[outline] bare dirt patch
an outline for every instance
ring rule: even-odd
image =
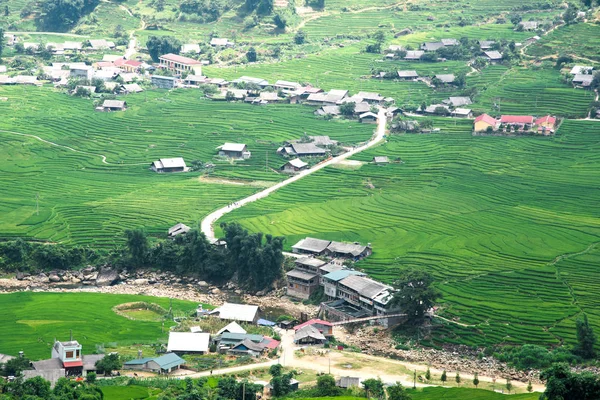
[[[212,177],[201,176],[197,179],[203,183],[214,184],[231,185],[242,186],[259,187],[263,188],[273,186],[274,184],[273,182],[263,181],[257,181],[235,180],[227,179]]]

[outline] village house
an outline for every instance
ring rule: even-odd
[[[372,160],[373,163],[379,165],[384,165],[389,163],[390,162],[388,157],[386,156],[374,156]]]
[[[304,271],[296,268],[286,273],[288,285],[287,286],[287,294],[290,296],[306,300],[318,289],[320,282],[319,275],[316,273]]]
[[[92,39],[90,40],[89,41],[90,47],[94,50],[102,50],[111,49],[115,47],[115,43],[111,41],[108,41],[104,39]]]
[[[202,75],[202,64],[200,61],[187,57],[169,53],[159,57],[160,66],[164,68],[177,74],[189,73],[197,75]]]
[[[120,68],[126,72],[132,73],[136,73],[140,71],[144,63],[140,61],[134,60],[125,60],[122,62],[115,63],[115,67],[116,66]]]
[[[436,79],[440,81],[441,83],[446,84],[451,84],[455,82],[456,76],[453,74],[437,74],[439,75],[435,75],[434,79]]]
[[[306,157],[321,157],[326,155],[327,151],[317,146],[313,143],[299,143],[295,142],[278,149],[278,153],[289,156]]]
[[[484,52],[485,57],[492,63],[492,64],[497,63],[502,61],[503,57],[502,53],[501,53],[497,51],[488,51]]]
[[[292,246],[292,252],[299,254],[306,254],[321,255],[327,248],[331,242],[331,241],[307,237],[307,238],[301,240]]]
[[[404,59],[408,61],[417,61],[421,59],[425,52],[420,50],[416,50],[418,51],[407,51],[405,56]]]
[[[590,66],[582,66],[576,65],[570,70],[570,74],[572,75],[587,74],[591,74],[594,69],[594,67]]]
[[[124,84],[120,86],[120,92],[123,93],[139,93],[143,91],[143,90],[139,84],[135,83],[131,83],[133,84]]]
[[[371,105],[365,102],[357,102],[359,103],[355,103],[353,115],[361,115],[370,112],[371,108]]]
[[[398,77],[399,79],[406,80],[413,80],[418,78],[419,76],[417,72],[413,70],[399,70],[398,72],[397,70]]]
[[[334,258],[345,258],[357,260],[361,259],[368,256],[372,254],[372,250],[370,244],[366,246],[361,245],[357,242],[353,243],[349,243],[332,241],[327,247],[324,253],[327,256]]]
[[[443,101],[443,103],[453,107],[461,107],[463,106],[472,104],[472,100],[468,97],[461,96],[459,97],[450,97],[446,100]]]
[[[266,92],[264,91],[259,94],[259,99],[266,102],[280,102],[286,100],[283,98],[279,97],[277,92]]]
[[[321,135],[317,136],[309,136],[309,138],[312,142],[314,144],[318,146],[326,147],[326,148],[337,145],[339,141],[335,140],[333,140],[328,136],[324,135]]]
[[[159,173],[182,172],[186,172],[189,170],[185,163],[184,159],[180,157],[174,158],[162,158],[152,163],[150,167],[152,171]]]
[[[87,79],[89,80],[93,78],[94,70],[92,66],[82,65],[73,65],[71,66],[70,67],[70,77],[74,78],[78,78]]]
[[[429,52],[432,52],[444,47],[446,46],[441,42],[426,42],[421,45],[421,50]]]
[[[170,332],[168,341],[167,350],[168,352],[187,353],[203,354],[207,353],[209,349],[210,335],[209,333],[204,333],[200,332],[196,333],[188,332]]]
[[[285,173],[295,174],[309,168],[309,164],[297,158],[291,160],[287,162],[281,167],[281,171]]]
[[[574,87],[576,87],[589,88],[594,78],[595,77],[591,74],[579,74],[575,75],[572,81]]]
[[[545,134],[549,134],[554,132],[557,119],[552,116],[548,115],[537,119],[536,118],[535,125],[537,128],[539,133]]]
[[[385,98],[378,93],[368,92],[362,92],[362,91],[358,93],[357,92],[356,96],[363,99],[363,101],[364,101],[370,104],[380,104],[384,99]]]
[[[451,113],[452,116],[458,118],[471,118],[473,114],[471,109],[463,108],[455,108]]]
[[[329,92],[323,93],[324,92],[310,93],[306,100],[307,104],[312,105],[338,105],[338,103],[347,96],[348,92],[347,90],[332,89]]]
[[[376,124],[377,122],[378,116],[372,112],[365,112],[367,113],[360,114],[359,117],[359,122],[361,123],[365,123]]]
[[[430,114],[438,114],[443,113],[450,114],[450,109],[447,105],[443,104],[433,104],[431,105],[427,106],[423,113]]]
[[[256,344],[261,344],[264,340],[264,336],[259,334],[253,334],[230,332],[224,332],[218,337],[214,339],[218,344],[219,350],[225,350],[229,349],[237,344],[246,340],[250,341]]]
[[[247,333],[245,329],[240,326],[236,321],[233,321],[227,325],[219,330],[216,335],[219,336],[225,333],[245,334]]]
[[[506,115],[502,115],[499,122],[503,125],[507,125],[512,126],[523,128],[532,126],[534,122],[534,116],[528,116]]]
[[[251,152],[249,152],[245,144],[237,143],[225,143],[225,144],[216,148],[219,150],[218,155],[222,157],[225,157],[233,159],[249,159],[251,156]]]
[[[361,272],[349,269],[338,269],[340,270],[333,271],[323,275],[321,280],[325,295],[326,295],[328,300],[334,300],[338,298],[337,290],[338,282],[347,277],[351,275],[364,276],[367,275]]]
[[[321,345],[325,343],[327,339],[315,326],[311,325],[306,325],[301,328],[297,329],[295,327],[294,342],[295,344],[306,345]]]
[[[249,355],[255,357],[260,356],[265,350],[265,346],[259,343],[256,343],[248,339],[244,339],[243,341],[237,343],[227,350],[227,353],[233,355]]]
[[[498,123],[496,119],[486,114],[479,115],[474,121],[474,132],[486,132],[490,128],[494,131],[497,127]]]
[[[537,30],[539,25],[539,22],[537,21],[522,21],[517,25],[520,27],[525,31],[530,31]]]
[[[167,374],[175,370],[180,369],[181,365],[185,365],[185,360],[174,353],[168,353],[161,356],[149,358],[139,358],[125,362],[123,365],[124,369],[143,371],[161,374]]]
[[[307,326],[311,326],[316,329],[326,337],[330,337],[333,336],[333,324],[327,321],[319,319],[312,319],[305,322],[294,327],[294,330],[297,331]]]
[[[105,100],[102,105],[103,106],[98,107],[97,110],[102,111],[124,111],[126,108],[127,104],[125,101],[115,100]]]
[[[184,234],[185,234],[190,231],[191,228],[186,225],[182,223],[179,223],[168,229],[168,237],[173,238],[179,235]]]
[[[480,40],[479,43],[480,49],[484,51],[486,50],[490,50],[495,44],[497,42],[493,41],[485,40]]]
[[[151,78],[151,84],[156,87],[160,89],[172,89],[175,87],[176,79],[172,77],[156,75],[152,75]]]
[[[199,44],[193,44],[187,43],[189,44],[183,44],[181,49],[181,53],[184,54],[199,54],[200,52],[200,48]]]
[[[258,319],[259,308],[255,305],[251,305],[230,303],[225,303],[225,304],[209,312],[209,316],[210,315],[216,316],[223,320],[237,321],[251,323],[256,323]]]
[[[260,88],[264,88],[268,86],[270,86],[269,85],[268,81],[261,78],[256,78],[247,76],[243,76],[233,81],[232,82],[232,83],[237,84],[251,84],[259,86]]]
[[[227,38],[212,38],[210,42],[210,45],[214,47],[232,47],[234,46],[234,42],[229,41]]]
[[[315,115],[322,116],[326,115],[337,116],[341,115],[341,111],[339,106],[335,105],[336,106],[323,106],[315,111]]]
[[[341,379],[336,380],[336,386],[341,388],[344,389],[348,389],[354,387],[359,388],[361,383],[361,378],[359,377],[354,377],[347,376],[343,377],[339,378]]]
[[[291,82],[282,80],[277,80],[273,86],[274,88],[289,91],[294,91],[299,89],[302,87],[299,83],[295,82]]]
[[[460,41],[454,38],[447,38],[445,39],[441,39],[442,44],[446,47],[455,46],[456,46],[460,45]]]

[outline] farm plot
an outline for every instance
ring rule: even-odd
[[[134,321],[114,313],[112,308],[120,304],[137,301],[144,301],[158,304],[168,309],[171,299],[146,296],[101,294],[97,293],[43,293],[21,292],[0,295],[0,322],[3,328],[0,332],[0,353],[13,355],[17,355],[19,351],[24,351],[27,357],[34,360],[48,358],[55,338],[59,340],[66,340],[69,336],[69,330],[73,331],[74,338],[82,344],[84,354],[90,354],[96,351],[96,345],[112,342],[133,343],[166,340],[169,327],[175,324],[166,320],[163,330],[161,322]],[[188,314],[197,308],[197,303],[173,299],[172,303],[174,312]]]
[[[586,23],[580,23],[572,25],[560,27],[527,48],[526,53],[531,56],[540,57],[552,56],[556,57],[560,54],[568,54],[581,59],[585,62],[585,59],[590,59],[596,62],[600,62],[600,55],[597,50],[600,46],[600,26]]]
[[[555,345],[560,339],[572,340],[572,334],[567,337],[549,330],[566,318],[574,317],[579,311],[567,286],[556,275],[552,260],[562,254],[579,252],[598,240],[600,233],[598,177],[600,125],[583,121],[565,121],[558,136],[554,138],[498,137],[471,137],[469,121],[436,120],[435,126],[442,128],[442,134],[392,136],[388,143],[358,155],[354,159],[368,162],[375,154],[403,160],[384,167],[368,164],[354,171],[329,168],[280,190],[269,197],[228,214],[224,219],[238,221],[251,230],[287,236],[288,247],[304,236],[373,243],[374,254],[358,265],[375,277],[390,282],[405,268],[411,266],[423,267],[434,273],[443,296],[443,314],[476,327],[467,328],[451,324],[435,331],[436,339],[441,342],[479,344],[528,342]],[[591,315],[597,325],[600,318]]]
[[[497,114],[528,114],[539,115],[550,114],[573,118],[586,117],[590,104],[594,100],[592,92],[575,89],[563,82],[560,73],[553,69],[540,69],[534,70],[522,68],[514,68],[501,75],[500,79],[493,84],[488,86],[481,95],[476,98],[476,104],[471,108],[480,112],[493,112]],[[485,89],[480,79],[476,75],[467,79],[467,85],[473,84],[478,88]],[[482,73],[484,77],[489,74],[497,76],[502,67],[493,67],[490,71],[486,68]]]
[[[41,142],[35,138],[0,132],[2,158],[6,161],[2,168],[0,191],[2,219],[0,227],[3,236],[32,238],[77,244],[111,245],[123,241],[123,230],[143,226],[151,233],[158,234],[179,221],[194,227],[201,217],[216,208],[248,195],[284,177],[274,171],[284,162],[274,152],[282,140],[300,138],[304,134],[327,134],[344,143],[362,142],[371,136],[373,126],[317,120],[309,107],[275,105],[263,107],[202,100],[197,92],[185,91],[171,93],[155,92],[126,97],[130,108],[122,113],[95,113],[90,101],[74,98],[42,88],[1,88],[0,94],[10,99],[0,104],[0,113],[10,117],[0,120],[0,130],[34,135],[73,150]],[[215,163],[214,177],[243,179],[264,182],[259,184],[220,184],[200,179],[201,172],[182,174],[154,174],[147,169],[155,159],[183,156],[189,165],[194,159]],[[246,142],[254,157],[244,162],[225,162],[215,158],[215,148],[226,142]],[[36,207],[36,195],[39,199],[39,213]],[[106,157],[108,165],[102,162],[102,155]]]

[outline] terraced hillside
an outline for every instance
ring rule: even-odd
[[[435,329],[436,340],[443,342],[478,344],[530,342],[555,345],[563,340],[573,341],[573,320],[581,311],[592,312],[592,323],[599,328],[600,321],[587,293],[594,293],[595,285],[580,273],[567,272],[580,257],[553,262],[562,255],[581,252],[600,240],[599,199],[600,127],[596,122],[566,121],[555,138],[499,137],[472,137],[469,121],[438,120],[441,134],[392,136],[388,143],[354,157],[366,163],[359,170],[329,168],[279,191],[270,197],[228,214],[224,219],[240,221],[249,229],[287,236],[287,247],[304,236],[373,243],[374,254],[359,265],[377,278],[390,282],[406,267],[417,266],[433,271],[443,295],[443,315],[473,327],[451,324]],[[377,154],[401,161],[382,167],[367,163]],[[587,262],[591,269],[598,264]]]
[[[0,96],[8,97],[8,101],[0,103],[0,122],[0,152],[4,161],[0,178],[0,196],[2,200],[0,230],[3,236],[21,236],[58,242],[105,245],[121,242],[123,230],[144,225],[152,234],[162,232],[179,221],[193,225],[210,211],[245,196],[285,177],[275,171],[284,162],[274,152],[283,140],[300,138],[304,133],[326,132],[332,137],[348,144],[363,141],[371,136],[373,127],[352,123],[324,122],[313,117],[311,107],[271,105],[262,107],[204,100],[197,92],[151,92],[126,98],[130,108],[122,113],[95,113],[91,101],[74,98],[42,88],[1,87]],[[182,174],[155,174],[148,170],[150,163],[156,159],[183,156],[189,166],[195,159],[216,164],[212,178],[243,179],[250,181],[224,184],[214,180],[200,179],[202,172]],[[226,142],[245,142],[253,154],[251,160],[231,163],[215,159],[216,147]],[[15,133],[35,135],[58,146]],[[36,209],[36,196],[39,196],[39,214]]]

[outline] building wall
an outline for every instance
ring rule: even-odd
[[[492,126],[484,121],[479,121],[474,124],[474,131],[478,132],[482,132],[487,130],[487,128]]]

